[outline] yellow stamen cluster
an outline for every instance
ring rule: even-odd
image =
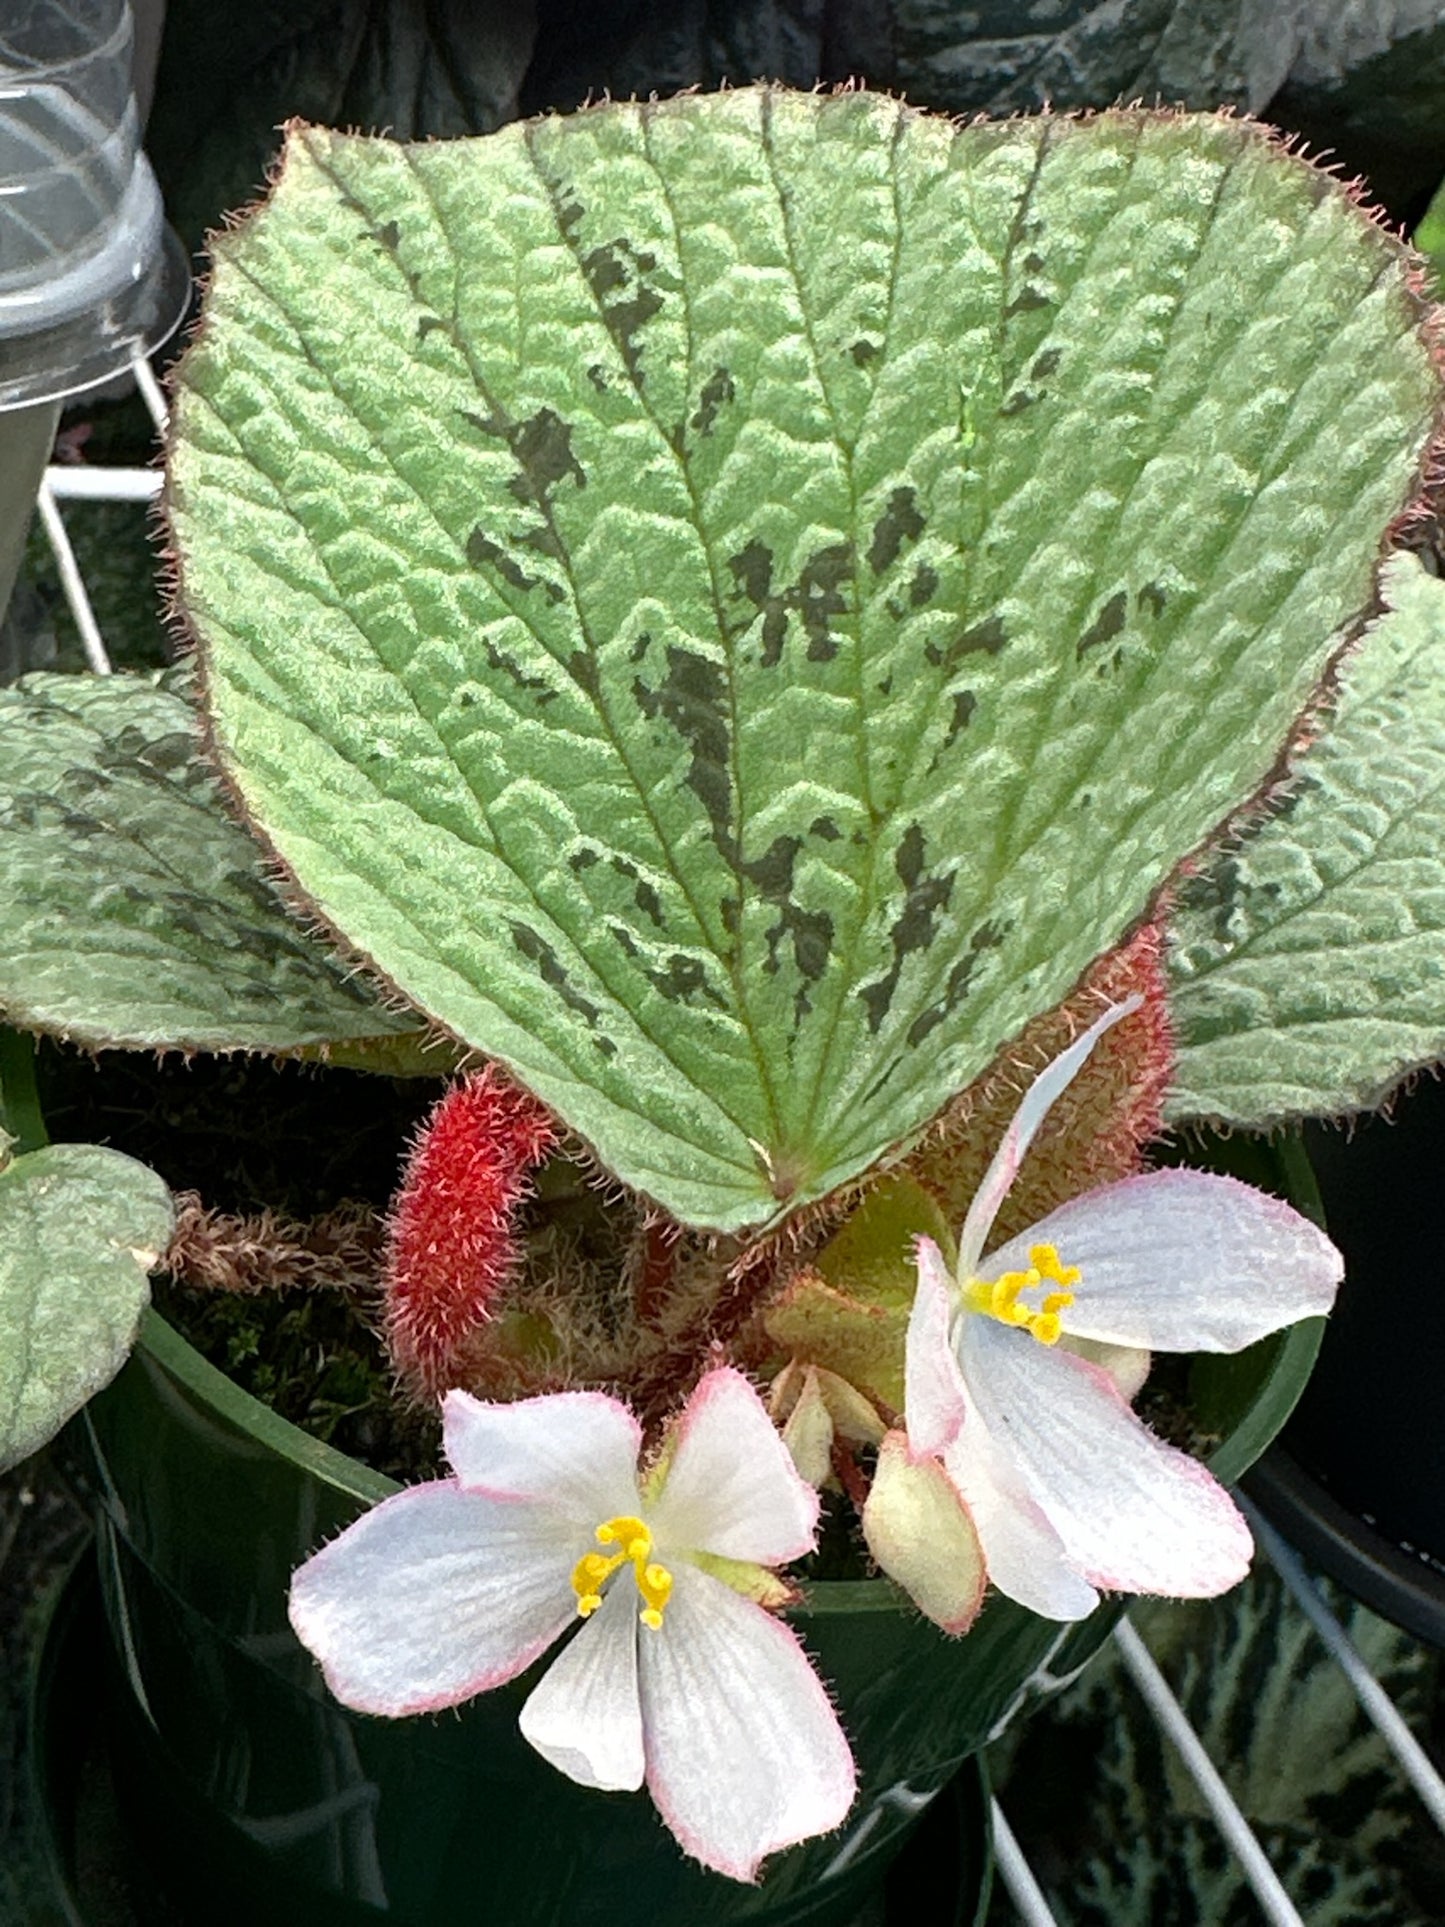
[[[1074,1302],[1074,1288],[1082,1281],[1079,1268],[1062,1265],[1056,1248],[1046,1243],[1029,1247],[1029,1269],[1006,1272],[993,1281],[974,1278],[965,1289],[965,1301],[970,1309],[980,1311],[1008,1325],[1024,1328],[1040,1343],[1054,1345],[1063,1331],[1059,1314]],[[1047,1282],[1060,1288],[1046,1293],[1038,1307],[1021,1302],[1021,1294],[1041,1289]]]
[[[637,1587],[645,1605],[640,1615],[641,1623],[653,1630],[661,1629],[664,1611],[673,1587],[673,1575],[663,1566],[650,1560],[653,1539],[644,1521],[632,1516],[619,1515],[598,1525],[595,1536],[600,1545],[620,1547],[615,1553],[588,1552],[574,1567],[571,1584],[578,1597],[578,1614],[583,1617],[591,1616],[602,1604],[602,1588],[608,1578],[629,1561],[633,1566]]]

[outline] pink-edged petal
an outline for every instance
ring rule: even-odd
[[[965,1418],[966,1398],[952,1347],[953,1281],[937,1244],[927,1237],[919,1237],[916,1246],[918,1281],[905,1338],[905,1414],[910,1447],[916,1458],[940,1455],[957,1433]]]
[[[1142,996],[1134,995],[1110,1007],[1034,1079],[1007,1128],[970,1205],[959,1238],[959,1274],[966,1277],[977,1272],[992,1224],[1048,1111],[1079,1072],[1099,1039],[1114,1025],[1142,1006]]]
[[[607,1517],[638,1512],[637,1463],[642,1441],[641,1426],[624,1404],[596,1391],[563,1392],[509,1403],[483,1402],[462,1391],[451,1391],[443,1402],[445,1451],[461,1486],[498,1497],[541,1500],[583,1525],[587,1534]]]
[[[663,1487],[649,1508],[649,1519],[664,1558],[669,1548],[704,1551],[764,1566],[774,1566],[802,1556],[812,1549],[820,1502],[816,1491],[801,1477],[783,1440],[750,1382],[733,1368],[725,1367],[708,1372],[695,1388],[679,1418]]]
[[[554,1641],[576,1613],[570,1575],[579,1550],[547,1508],[470,1493],[448,1480],[414,1487],[380,1503],[300,1567],[292,1579],[289,1608],[292,1628],[319,1661],[336,1698],[361,1711],[393,1716],[429,1711],[459,1703],[520,1674]]]
[[[891,1431],[882,1441],[870,1490],[860,1518],[868,1550],[879,1567],[907,1592],[921,1612],[946,1632],[957,1635],[969,1630],[981,1606],[986,1583],[984,1553],[968,1510],[940,1462],[913,1457],[905,1434]]]
[[[1094,1586],[1112,1590],[1182,1597],[1209,1597],[1226,1590],[1246,1574],[1253,1548],[1248,1529],[1229,1496],[1201,1463],[1156,1438],[1133,1413],[1105,1372],[1068,1352],[1039,1344],[1025,1333],[977,1316],[966,1327],[961,1360],[970,1398],[995,1449],[1057,1533],[1072,1566]],[[987,1555],[991,1544],[977,1506],[973,1507]]]
[[[1300,1318],[1329,1312],[1343,1272],[1343,1259],[1322,1231],[1288,1205],[1233,1178],[1186,1170],[1164,1170],[1106,1185],[1071,1201],[989,1256],[982,1273],[989,1278],[1027,1264],[1028,1245],[1053,1243],[1063,1263],[1078,1267],[1082,1275],[1073,1304],[1062,1313],[1063,1328],[1076,1336],[1156,1350],[1233,1352]]]
[[[518,1722],[523,1736],[554,1767],[582,1786],[606,1790],[635,1790],[643,1784],[645,1765],[637,1659],[638,1636],[649,1636],[637,1623],[641,1603],[629,1575],[620,1575],[608,1589],[601,1605],[554,1661],[525,1704]]]
[[[840,1825],[852,1803],[856,1786],[852,1756],[826,1692],[797,1639],[786,1626],[709,1575],[688,1566],[678,1570],[661,1631],[638,1640],[648,1787],[664,1821],[686,1851],[711,1869],[738,1880],[753,1881],[766,1855]]]
[[[992,1442],[976,1411],[944,1457],[944,1469],[969,1509],[983,1549],[988,1579],[1003,1595],[1046,1619],[1072,1623],[1087,1616],[1099,1603],[1098,1591],[1077,1571],[1058,1533]]]

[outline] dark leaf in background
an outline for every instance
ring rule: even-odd
[[[535,21],[531,0],[263,0],[261,5],[216,4],[216,0],[171,0],[147,142],[174,224],[193,247],[225,212],[255,200],[278,144],[278,125],[295,116],[331,125],[389,132],[404,139],[488,133],[517,115],[519,87],[534,49]]]
[[[1364,172],[1374,195],[1399,218],[1414,223],[1445,168],[1445,6],[1438,0],[1317,0],[1309,7],[1300,47],[1285,88],[1274,103],[1271,114],[1318,145],[1334,148],[1348,172]]]
[[[523,90],[523,112],[567,111],[608,91],[616,99],[656,92],[662,98],[691,86],[708,90],[767,77],[803,88],[862,70],[878,85],[888,80],[876,56],[888,56],[890,8],[886,0],[864,0],[853,6],[842,0],[680,0],[663,8],[643,0],[540,0],[536,53]],[[864,67],[855,66],[858,46],[866,46],[876,57]]]
[[[1284,81],[1297,38],[1293,10],[1268,0],[1039,0],[986,0],[969,8],[948,0],[697,0],[659,11],[642,0],[616,0],[600,9],[581,0],[543,0],[537,53],[523,93],[527,111],[570,107],[605,89],[622,96],[771,78],[802,86],[859,77],[936,110],[967,112],[1106,104],[1117,98],[1160,95],[1202,107],[1227,102],[1257,109]]]
[[[1258,111],[1287,75],[1295,41],[1295,8],[1269,0],[1085,0],[1037,0],[1021,7],[1015,0],[990,0],[964,9],[954,0],[893,0],[893,84],[920,103],[954,112],[1031,110],[1051,102],[1055,107],[1103,106],[1116,99],[1160,98],[1198,108],[1229,104]]]
[[[1102,106],[1119,99],[1156,98],[1200,108],[1227,104],[1274,119],[1337,153],[1348,171],[1366,171],[1376,194],[1398,217],[1417,216],[1445,164],[1445,5],[1438,0],[975,0],[671,0],[434,0],[222,0],[171,0],[148,142],[176,225],[194,246],[223,213],[254,200],[288,117],[421,139],[491,131],[517,115],[570,110],[589,98],[645,96],[773,78],[801,88],[859,78],[932,110],[965,113]]]
[[[540,0],[536,52],[522,89],[521,112],[567,111],[591,97],[658,94],[773,78],[802,87],[859,78],[932,110],[961,113],[1100,107],[1119,99],[1157,98],[1201,109],[1226,104],[1270,118],[1337,154],[1346,171],[1367,173],[1375,195],[1400,218],[1415,217],[1445,165],[1445,7],[1440,0],[1032,0],[981,0],[967,8],[955,0],[686,0],[662,10],[643,0]]]

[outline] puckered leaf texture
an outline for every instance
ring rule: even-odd
[[[1350,656],[1332,724],[1301,757],[1286,804],[1251,836],[1183,886],[1174,919],[1170,968],[1180,1061],[1168,1111],[1175,1121],[1206,1117],[1262,1127],[1290,1118],[1374,1109],[1408,1072],[1445,1057],[1445,586],[1412,555],[1400,554],[1385,568],[1384,591],[1390,609]]]
[[[147,1276],[169,1241],[172,1224],[171,1198],[162,1180],[145,1166],[106,1147],[56,1144],[18,1158],[0,1171],[0,1471],[38,1449],[124,1362],[149,1296]]]
[[[185,602],[201,643],[215,745],[257,825],[325,916],[418,1005],[512,1068],[629,1181],[691,1223],[737,1229],[824,1194],[908,1137],[1127,930],[1175,863],[1260,784],[1342,631],[1369,602],[1381,529],[1409,497],[1439,396],[1401,252],[1330,181],[1231,120],[1136,111],[958,127],[863,92],[823,99],[760,88],[525,123],[485,139],[419,146],[298,129],[268,205],[219,244],[204,326],[183,367],[169,492]]]
[[[11,1023],[92,1046],[372,1054],[383,1069],[422,1069],[418,1019],[385,1010],[293,919],[268,881],[256,843],[230,818],[200,751],[192,705],[154,680],[34,674],[0,695],[0,1006]]]

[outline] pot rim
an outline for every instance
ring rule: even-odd
[[[241,1387],[207,1359],[152,1306],[143,1315],[136,1345],[195,1396],[209,1404],[230,1424],[306,1474],[366,1507],[401,1490],[400,1483],[309,1434]],[[1303,1390],[1323,1336],[1324,1318],[1301,1321],[1258,1342],[1275,1348],[1263,1378],[1238,1421],[1204,1462],[1224,1484],[1233,1484],[1255,1462],[1283,1426]],[[891,1613],[910,1602],[893,1580],[883,1578],[803,1582],[801,1599],[791,1613],[809,1616],[874,1611]]]
[[[1305,1557],[1372,1610],[1423,1643],[1445,1651],[1445,1568],[1430,1552],[1412,1547],[1341,1500],[1281,1441],[1246,1476],[1246,1493],[1266,1518]]]

